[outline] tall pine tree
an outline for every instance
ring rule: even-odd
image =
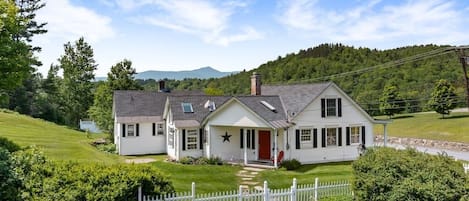
[[[78,127],[79,120],[88,117],[87,112],[93,102],[93,95],[92,91],[93,85],[92,80],[94,80],[94,72],[97,68],[97,65],[93,57],[93,50],[89,44],[85,42],[84,38],[82,37],[73,44],[69,42],[64,45],[65,52],[66,53],[59,58],[60,67],[63,71],[63,84],[61,90],[61,94],[63,98],[64,108],[66,116],[65,121],[66,124],[73,127]]]

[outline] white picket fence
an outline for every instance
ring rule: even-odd
[[[465,173],[469,173],[469,163],[464,163],[463,166]]]
[[[290,188],[278,189],[269,189],[267,181],[264,182],[263,190],[243,189],[241,185],[238,190],[219,192],[200,194],[196,194],[195,184],[193,181],[191,192],[178,193],[161,196],[142,196],[141,189],[140,187],[138,200],[141,201],[217,201],[268,201],[272,200],[279,201],[318,201],[320,198],[336,196],[353,196],[353,194],[349,181],[319,182],[317,177],[314,184],[299,184],[298,186],[296,179],[293,179],[293,183]]]

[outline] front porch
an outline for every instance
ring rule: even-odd
[[[261,127],[249,127],[217,126],[212,126],[214,125],[208,127],[208,132],[204,154],[205,157],[219,157],[223,160],[231,164],[240,164],[244,166],[250,166],[264,168],[278,168],[279,164],[278,163],[279,152],[283,149],[283,139],[278,139],[283,137],[283,132],[281,132],[277,129]]]

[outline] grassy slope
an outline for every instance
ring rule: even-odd
[[[87,162],[92,161],[96,161],[108,163],[117,163],[120,157],[99,151],[89,144],[93,140],[87,138],[84,132],[80,132],[39,119],[35,119],[28,116],[21,115],[14,113],[10,113],[0,112],[0,136],[6,137],[22,146],[35,145],[42,148],[44,152],[50,159],[57,160],[70,160]],[[93,135],[93,137],[103,136],[101,135]]]
[[[451,141],[469,143],[469,112],[456,112],[441,120],[441,115],[436,113],[420,113],[400,115],[394,117],[393,122],[388,125],[388,132],[389,136],[419,138],[427,139]],[[374,127],[374,133],[381,136],[383,132],[383,128],[380,124]]]

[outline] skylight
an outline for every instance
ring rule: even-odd
[[[182,103],[182,108],[184,113],[193,113],[193,108],[191,103]]]
[[[265,101],[261,101],[259,102],[273,112],[277,112],[275,107],[272,106],[272,105]]]

